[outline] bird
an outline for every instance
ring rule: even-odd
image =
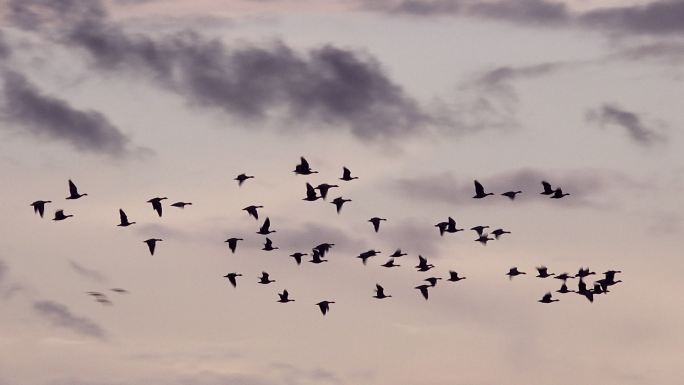
[[[330,203],[335,205],[336,207],[337,213],[339,214],[344,204],[344,203],[353,201],[349,199],[345,199],[341,197],[337,197],[332,201]]]
[[[510,268],[508,273],[506,275],[510,276],[509,277],[509,280],[518,275],[525,274],[527,273],[519,271],[518,271],[517,267],[513,267],[511,268]]]
[[[560,188],[558,188],[554,191],[553,195],[550,196],[550,198],[555,199],[560,199],[571,194],[567,193],[563,193],[562,189]]]
[[[419,255],[419,264],[414,267],[418,269],[418,271],[424,272],[429,270],[435,266],[427,263],[427,259]]]
[[[608,291],[608,286],[598,281],[597,280],[594,284],[593,293],[596,294],[606,294],[610,291]]]
[[[442,237],[447,228],[449,223],[447,222],[440,222],[433,226],[438,227],[440,234]]]
[[[318,173],[317,171],[313,171],[310,167],[308,162],[304,157],[300,157],[300,164],[296,165],[295,170],[293,171],[295,174],[304,175],[309,175],[313,173]]]
[[[586,277],[590,275],[594,275],[597,273],[590,271],[590,269],[588,267],[586,268],[580,268],[575,276],[576,277],[582,278]]]
[[[299,264],[300,266],[302,259],[302,257],[309,254],[306,253],[296,252],[292,254],[291,253],[290,257],[294,258],[298,266]]]
[[[325,200],[327,196],[328,191],[332,188],[339,187],[338,185],[332,185],[325,183],[321,183],[323,184],[319,184],[315,189],[319,190],[321,197],[321,198]]]
[[[362,259],[363,264],[366,265],[366,263],[368,258],[376,256],[381,251],[377,251],[370,249],[372,250],[370,250],[363,252],[356,257]]]
[[[476,231],[480,237],[483,233],[485,228],[486,229],[490,227],[488,226],[474,226],[476,227],[472,227],[470,230]]]
[[[53,221],[59,221],[64,220],[70,217],[72,217],[74,216],[70,214],[66,215],[64,214],[63,210],[59,209],[61,210],[57,210],[54,215]]]
[[[185,206],[192,205],[192,203],[190,202],[186,202],[178,201],[180,202],[176,202],[170,205],[173,207],[175,207],[179,208],[184,209]]]
[[[585,296],[589,302],[593,302],[593,293],[592,291],[587,289],[586,283],[584,282],[582,278],[581,277],[578,283],[578,289],[575,293]]]
[[[110,300],[105,297],[97,297],[96,300],[96,302],[100,303],[100,304],[109,306],[113,304],[112,303]]]
[[[317,195],[315,190],[310,183],[306,183],[306,197],[301,200],[311,201],[315,201],[322,197]]]
[[[254,176],[249,176],[244,173],[240,174],[234,179],[234,180],[238,181],[238,185],[241,186],[245,181],[249,179],[254,178]]]
[[[283,292],[282,293],[278,293],[279,299],[277,302],[284,303],[296,301],[293,299],[289,299],[289,294],[287,290],[283,290]]]
[[[308,261],[312,263],[319,264],[324,262],[328,262],[328,260],[322,259],[322,255],[317,249],[313,249],[312,260]]]
[[[321,257],[324,257],[326,253],[330,251],[330,249],[336,244],[332,243],[321,243],[313,248],[312,250],[316,250],[320,253]]]
[[[374,298],[381,299],[392,297],[391,295],[387,295],[384,293],[384,289],[381,285],[377,284],[376,285],[376,290],[375,288],[376,294],[374,297]]]
[[[151,255],[154,255],[155,250],[156,246],[156,242],[163,241],[162,239],[152,238],[142,241],[147,244],[149,250]]]
[[[224,242],[224,243],[228,243],[229,248],[233,254],[235,251],[237,246],[237,242],[244,240],[241,238],[230,238],[225,241]]]
[[[569,290],[566,283],[564,282],[561,286],[559,290],[558,290],[555,292],[566,294],[564,293],[574,292],[574,290]]]
[[[265,272],[262,272],[262,274],[258,283],[263,284],[268,284],[274,282],[276,281],[274,280],[270,280],[269,278],[269,274]]]
[[[322,314],[325,315],[329,310],[329,305],[334,303],[336,302],[332,301],[325,300],[316,304],[319,308]]]
[[[126,227],[136,223],[137,222],[129,222],[127,216],[123,210],[121,209],[119,209],[120,220],[120,224],[116,225],[122,227]]]
[[[494,240],[494,238],[490,238],[487,233],[484,233],[478,237],[475,241],[479,242],[483,245],[486,246],[487,242],[493,240]]]
[[[154,197],[156,198],[152,198],[146,202],[151,203],[151,204],[153,208],[157,213],[159,217],[162,217],[162,208],[161,201],[169,198],[165,197]]]
[[[122,288],[112,288],[111,291],[121,294],[127,294],[128,292],[128,291]]]
[[[563,282],[567,281],[567,279],[572,279],[576,277],[572,276],[571,276],[567,273],[564,273],[560,274],[553,278],[563,280]]]
[[[402,250],[400,249],[398,249],[394,251],[395,252],[388,257],[393,258],[397,258],[402,256],[406,256],[407,254],[402,252]]]
[[[91,291],[85,293],[96,298],[99,297],[106,297],[103,293],[99,292]]]
[[[426,281],[430,283],[432,288],[433,287],[436,286],[437,280],[441,280],[442,278],[435,277],[431,277],[423,280]]]
[[[376,217],[374,217],[370,219],[367,221],[371,222],[376,233],[379,231],[380,222],[383,221],[387,221],[387,219]]]
[[[273,247],[272,242],[268,237],[267,237],[264,244],[264,247],[261,249],[265,251],[270,251],[275,250],[280,248],[276,247]]]
[[[449,281],[453,282],[457,282],[461,280],[468,278],[466,277],[460,277],[458,276],[458,272],[451,270],[449,272],[450,276],[448,280]]]
[[[242,274],[233,272],[234,273],[229,273],[223,277],[228,278],[228,279],[230,283],[233,287],[236,287],[237,282],[236,281],[236,277],[241,276],[242,276]]]
[[[473,197],[473,198],[478,199],[485,198],[486,196],[493,195],[493,193],[485,193],[484,188],[481,183],[476,180],[474,180],[474,184],[476,193]]]
[[[538,300],[538,302],[543,303],[550,303],[560,301],[557,299],[552,299],[552,294],[549,292],[542,297],[542,299]]]
[[[517,194],[519,194],[523,192],[521,191],[509,191],[501,194],[502,196],[506,196],[507,197],[511,200],[515,200]]]
[[[622,281],[615,281],[615,274],[620,273],[622,273],[622,271],[609,270],[609,271],[604,272],[605,280],[611,285],[617,283]]]
[[[422,295],[425,299],[426,301],[428,298],[428,289],[432,286],[424,284],[422,285],[416,286],[415,289],[418,289],[421,293]]]
[[[76,186],[72,181],[73,180],[68,180],[70,195],[65,199],[71,200],[78,199],[84,196],[85,196],[89,195],[87,193],[79,194],[78,190]]]
[[[45,204],[49,203],[53,203],[49,200],[38,200],[33,202],[30,206],[33,206],[34,210],[34,214],[35,213],[39,214],[41,218],[43,218],[45,206]]]
[[[343,177],[338,179],[345,181],[350,181],[356,179],[358,179],[358,177],[353,177],[351,176],[351,172],[347,167],[343,167]]]
[[[275,230],[270,230],[270,219],[267,217],[257,233],[257,234],[266,235],[276,232]]]
[[[242,209],[242,210],[247,212],[249,216],[251,216],[258,220],[258,213],[257,209],[262,208],[264,207],[260,205],[251,205]]]
[[[448,220],[447,225],[444,231],[445,232],[451,233],[455,233],[460,231],[464,231],[464,229],[459,229],[456,227],[456,223],[454,219],[452,217],[448,217]]]
[[[394,259],[395,258],[390,258],[387,262],[381,265],[383,267],[391,268],[394,267],[398,267],[402,265],[395,264]]]
[[[555,275],[555,273],[548,273],[547,268],[546,266],[540,266],[535,269],[538,271],[538,275],[535,277],[542,278],[547,278],[547,277]]]
[[[493,234],[497,240],[498,240],[501,235],[505,234],[509,234],[511,233],[510,231],[506,231],[502,229],[496,229],[490,233]]]
[[[550,183],[545,181],[542,181],[541,183],[543,187],[543,191],[539,194],[544,195],[551,195],[555,192],[554,191]]]

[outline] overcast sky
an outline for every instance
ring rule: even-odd
[[[0,201],[0,385],[250,385],[367,384],[371,385],[602,384],[680,384],[682,376],[682,241],[684,233],[684,148],[683,125],[684,1],[410,0],[0,0],[0,169],[3,191]],[[559,289],[559,280],[534,278],[540,264],[555,273],[574,272],[583,265],[599,273],[619,269],[622,282],[591,303],[578,294],[554,294],[560,301],[549,305],[537,303],[544,293]],[[487,225],[512,232],[482,247],[471,230],[441,237],[433,224],[454,216],[460,228]],[[326,263],[296,265],[288,255],[325,242],[335,243]],[[429,276],[446,278],[451,269],[469,278],[457,283],[439,281],[426,302],[414,288]],[[326,201],[304,202],[305,182],[338,184]],[[275,251],[261,251],[264,237],[256,233],[264,217],[271,218]],[[542,179],[572,194],[558,201],[539,195]],[[379,267],[397,247],[408,253],[394,270]],[[304,177],[291,172],[303,155],[319,173]],[[156,196],[169,198],[160,219],[146,201]],[[475,201],[473,178],[497,195]],[[67,179],[74,180],[86,197],[68,201]],[[42,219],[28,205],[38,199],[51,200]],[[415,272],[419,253],[437,267],[426,273]],[[363,266],[355,256],[371,248],[383,252]],[[264,206],[257,222],[240,209],[253,203]],[[339,216],[329,201],[338,195],[350,199]],[[117,228],[119,207],[137,224]],[[232,255],[223,241],[231,237],[245,238]],[[97,303],[87,291],[105,292],[112,306]],[[375,234],[368,220],[374,215],[388,219]],[[333,299],[330,312],[323,318],[315,303]],[[142,240],[162,237],[152,257]],[[505,274],[514,265],[528,274],[509,281]],[[233,177],[243,172],[256,176],[239,188]],[[51,220],[58,208],[75,216],[59,223]],[[243,273],[234,289],[223,276],[229,272]],[[376,282],[393,298],[372,299]],[[258,285],[260,271],[268,271],[276,283]],[[296,302],[282,304],[275,302],[284,288]],[[523,190],[514,202],[498,195],[509,190]],[[339,181],[345,165],[359,180]],[[177,200],[194,203],[182,210],[168,206]]]

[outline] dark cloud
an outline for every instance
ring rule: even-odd
[[[10,71],[4,71],[2,80],[3,85],[0,97],[0,118],[5,121],[19,126],[26,132],[38,137],[67,143],[79,151],[107,154],[113,156],[123,156],[129,154],[129,139],[102,114],[92,110],[80,110],[73,107],[67,102],[61,99],[41,93],[32,83],[21,74]]]
[[[468,15],[515,22],[535,24],[560,24],[567,23],[570,17],[570,15],[564,3],[541,0],[518,0],[514,1],[504,0],[493,2],[475,2],[470,5],[467,10]]]
[[[70,260],[69,265],[74,272],[83,277],[91,280],[96,282],[103,283],[107,281],[106,276],[102,273],[96,270],[83,266],[72,260]]]
[[[624,129],[632,140],[636,143],[643,146],[650,146],[656,143],[664,140],[664,137],[652,128],[645,125],[642,118],[638,114],[625,110],[613,105],[606,104],[597,109],[590,110],[587,114],[587,120],[591,122],[596,122],[600,127],[611,126],[616,126]]]
[[[0,60],[8,58],[11,54],[11,49],[9,45],[6,40],[6,38],[4,33],[0,28]],[[1,61],[0,65],[2,65]]]
[[[108,20],[102,4],[91,0],[63,0],[52,2],[41,0],[14,0],[8,19],[18,25],[59,37],[62,43],[83,49],[100,69],[112,71],[129,71],[151,79],[186,98],[192,105],[220,109],[246,122],[260,122],[275,116],[284,118],[286,126],[299,128],[307,123],[318,123],[317,128],[335,129],[343,126],[361,139],[390,138],[416,132],[420,127],[437,122],[384,73],[384,69],[373,57],[363,52],[342,49],[327,45],[303,54],[296,52],[282,42],[276,42],[267,47],[244,45],[231,49],[220,41],[208,39],[190,31],[157,38],[141,34],[129,34]]]
[[[73,314],[68,307],[62,304],[51,301],[36,301],[33,305],[33,310],[54,325],[65,328],[75,332],[79,334],[94,337],[100,339],[105,339],[105,331],[97,324],[93,321],[87,318],[78,316]]]
[[[677,42],[667,41],[669,42],[659,42],[624,48],[608,55],[607,60],[656,60],[661,61],[665,64],[672,64],[677,65],[684,61],[684,44]]]
[[[621,7],[611,7],[587,12],[578,16],[579,21],[583,24],[592,27],[604,29],[610,29],[621,32],[625,32],[649,34],[677,34],[684,33],[684,1],[680,0],[675,0],[671,1],[656,1],[643,5],[637,5]]]

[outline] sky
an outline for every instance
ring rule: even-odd
[[[681,108],[684,54],[684,1],[416,0],[0,0],[0,173],[4,185],[0,207],[0,385],[305,385],[312,384],[424,385],[550,384],[677,384],[681,383],[682,268],[684,161]],[[577,293],[557,294],[559,280],[534,278],[541,264],[557,274],[588,266],[600,276],[605,270],[620,270],[620,283],[590,303]],[[288,255],[324,242],[335,243],[325,263],[296,265]],[[430,276],[446,278],[450,269],[468,278],[459,282],[438,281],[426,302],[414,288]],[[476,224],[512,232],[484,246],[474,241]],[[335,183],[326,201],[304,202],[306,184]],[[264,237],[255,233],[266,216],[272,220],[274,251],[261,251]],[[450,216],[466,231],[441,237],[434,225]],[[543,179],[571,194],[556,201],[539,194]],[[292,172],[302,155],[318,173],[303,177]],[[407,253],[392,270],[380,266],[397,247]],[[474,178],[496,195],[472,200]],[[66,201],[70,178],[88,196]],[[161,219],[146,200],[168,196]],[[365,266],[355,257],[371,248],[382,252]],[[425,274],[414,270],[420,254],[436,267]],[[29,206],[35,200],[50,200],[43,219]],[[338,215],[329,200],[339,195],[350,200]],[[258,222],[240,209],[263,204]],[[233,255],[223,241],[231,237],[244,238]],[[324,317],[314,304],[323,300],[336,301]],[[381,284],[392,298],[373,299],[375,283]],[[97,303],[88,291],[104,292],[112,305]],[[387,219],[376,234],[367,219],[376,216]],[[295,302],[280,305],[277,294],[286,288]],[[230,272],[243,273],[234,289],[223,276]],[[505,273],[514,265],[528,274],[509,280]],[[74,216],[62,222],[50,220],[59,208]],[[117,228],[121,208],[135,225]],[[266,286],[256,283],[263,270],[277,281]],[[239,187],[233,178],[242,172],[256,176]],[[514,202],[498,195],[507,190],[523,190]],[[143,240],[162,238],[151,256]],[[344,165],[359,179],[340,182]],[[549,304],[537,302],[547,291],[560,301]],[[176,200],[194,203],[183,210],[168,206]]]

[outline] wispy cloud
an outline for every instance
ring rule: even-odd
[[[53,301],[37,301],[33,303],[33,308],[36,313],[55,326],[62,327],[70,330],[79,334],[97,338],[103,340],[106,336],[104,329],[99,325],[90,319],[73,314],[67,306]]]
[[[656,143],[666,140],[657,130],[645,124],[641,116],[633,112],[628,111],[614,105],[609,104],[605,104],[599,108],[588,111],[587,116],[588,121],[597,123],[600,127],[613,126],[621,128],[625,130],[631,140],[636,143],[643,146],[650,146]]]

